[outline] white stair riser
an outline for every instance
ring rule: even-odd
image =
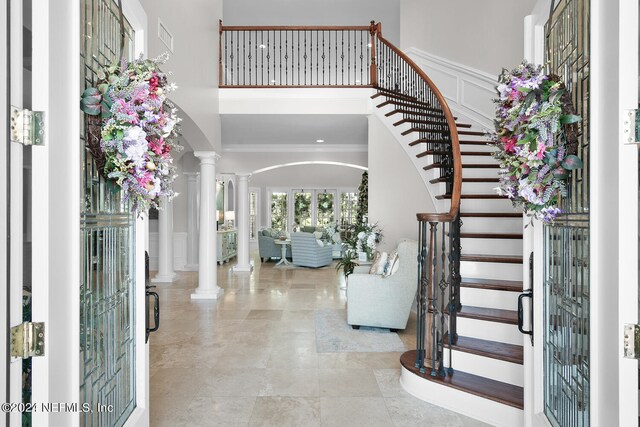
[[[495,218],[473,217],[463,217],[462,232],[475,233],[480,233],[485,232],[496,233],[500,232],[505,233],[523,233],[523,220],[521,217],[511,218]]]
[[[513,310],[517,310],[517,300],[519,293],[515,292],[492,290],[473,288],[461,287],[460,292],[461,302],[463,306],[465,305],[498,309]]]
[[[524,415],[522,410],[449,387],[421,378],[403,368],[401,372],[400,384],[407,392],[422,400],[468,416],[499,427],[519,427],[524,426]]]
[[[467,318],[457,317],[457,331],[458,335],[512,344],[519,345],[523,345],[524,335],[519,332],[516,325]]]
[[[497,194],[494,189],[494,188],[498,187],[499,183],[497,182],[462,182],[462,194]]]
[[[522,239],[501,239],[479,238],[462,238],[461,241],[462,249],[462,253],[467,254],[504,255],[522,255]]]
[[[463,165],[466,164],[498,164],[498,161],[491,156],[483,156],[463,155],[462,160]],[[463,151],[475,151],[477,150],[464,149]]]
[[[478,177],[487,177],[494,178],[498,177],[499,168],[479,168],[463,167],[463,177],[471,178]],[[465,163],[470,163],[469,161]]]
[[[488,279],[511,280],[522,280],[523,271],[522,264],[492,263],[465,261],[461,261],[461,277],[468,277]],[[465,251],[463,247],[463,254]]]
[[[463,198],[461,200],[462,212],[513,212],[512,202],[510,200],[501,198],[497,199],[485,199]]]
[[[523,387],[523,378],[524,374],[522,365],[492,358],[455,350],[454,350],[452,351],[453,369],[468,373]],[[445,349],[445,366],[449,367],[449,348]]]

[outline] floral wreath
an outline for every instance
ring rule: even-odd
[[[502,70],[497,88],[495,131],[491,136],[493,143],[498,149],[493,155],[500,163],[500,186],[495,189],[498,194],[508,197],[515,206],[521,205],[528,216],[550,223],[563,212],[557,205],[561,196],[567,196],[566,181],[572,170],[582,168],[583,163],[576,154],[579,116],[575,115],[569,94],[558,76],[544,74],[542,67],[533,65],[525,61],[512,71]]]
[[[89,134],[86,144],[94,159],[101,175],[117,184],[124,192],[124,202],[132,201],[132,210],[141,213],[152,207],[159,208],[159,197],[175,197],[172,187],[175,173],[171,152],[183,149],[177,142],[178,130],[176,125],[182,120],[177,117],[177,110],[167,99],[166,94],[177,88],[174,83],[168,84],[167,75],[158,68],[169,58],[165,54],[155,59],[138,59],[131,62],[123,61],[98,72],[98,85],[85,90],[82,95],[81,110],[89,116]]]

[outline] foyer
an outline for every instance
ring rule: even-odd
[[[181,271],[175,283],[156,286],[162,302],[161,327],[150,339],[150,425],[155,426],[346,426],[400,426],[479,427],[487,424],[422,401],[405,392],[399,384],[401,352],[356,352],[322,353],[317,352],[314,313],[321,309],[345,309],[346,299],[341,276],[332,265],[321,269],[285,268],[275,267],[275,262],[261,263],[256,253],[252,256],[256,269],[250,276],[234,274],[228,263],[218,269],[218,281],[224,289],[223,297],[215,304],[191,300],[190,295],[197,285],[196,273]],[[415,319],[412,315],[407,329],[398,334],[407,348],[415,348]]]

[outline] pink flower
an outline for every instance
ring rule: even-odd
[[[546,145],[543,143],[538,143],[538,149],[536,154],[536,158],[540,160],[542,160],[544,157],[546,150]]]
[[[516,150],[515,149],[517,143],[517,139],[514,137],[509,138],[505,137],[501,137],[501,141],[504,145],[504,148],[507,153],[512,153]]]

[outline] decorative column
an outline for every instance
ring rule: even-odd
[[[234,272],[250,272],[252,269],[249,253],[250,249],[250,236],[249,229],[250,225],[249,216],[249,198],[248,181],[251,174],[247,173],[237,174],[238,179],[236,203],[236,225],[238,232],[238,256],[237,254],[238,263],[233,267]]]
[[[223,289],[217,286],[217,247],[216,210],[215,161],[221,157],[212,151],[197,151],[193,154],[199,158],[201,163],[200,178],[200,208],[199,223],[198,288],[191,295],[191,299],[216,299],[222,294]]]
[[[173,269],[173,203],[163,196],[160,202],[160,208],[158,211],[158,223],[159,227],[158,232],[159,236],[158,271],[155,277],[150,280],[153,282],[170,283],[176,280],[177,276]]]
[[[184,268],[189,271],[197,271],[198,267],[198,178],[200,174],[196,172],[185,172],[184,174],[187,178],[187,264]]]

